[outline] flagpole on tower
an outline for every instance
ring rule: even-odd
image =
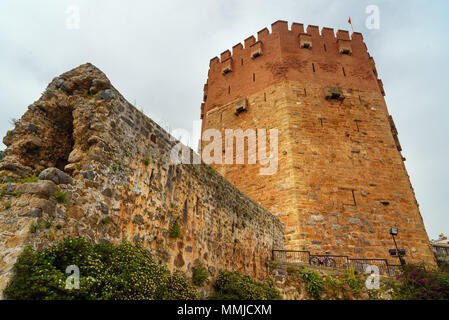
[[[351,19],[351,18],[350,16],[348,22],[351,26],[352,31],[354,34],[354,30],[353,25]]]

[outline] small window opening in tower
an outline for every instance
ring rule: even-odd
[[[266,97],[266,93],[264,93],[264,101],[266,102],[267,101]]]
[[[261,56],[261,53],[260,52],[256,52],[252,54],[252,58],[255,59]]]
[[[244,106],[240,107],[237,109],[236,110],[236,115],[238,115],[242,113],[247,111],[246,107],[242,107]]]
[[[304,96],[307,96],[307,91],[305,87],[304,90]]]
[[[312,65],[313,72],[315,72],[315,66],[313,62]]]
[[[325,44],[323,45],[324,47],[324,51],[327,52],[327,49]]]
[[[351,53],[352,52],[348,49],[344,49],[340,52],[345,55],[350,55]]]
[[[319,118],[321,126],[322,128],[323,126],[323,118]]]
[[[343,74],[346,78],[346,74],[345,69],[346,68],[342,67]]]
[[[363,121],[360,120],[354,120],[354,121],[356,125],[357,132],[361,132],[360,131],[359,123]]]
[[[339,100],[340,98],[340,94],[338,93],[332,93],[331,98],[332,99]]]
[[[228,86],[228,94],[232,93],[231,92],[231,88],[232,87]]]
[[[305,42],[304,44],[303,42],[302,48],[306,49],[310,49],[311,47],[310,43]]]
[[[243,57],[241,60],[241,65],[243,65]]]
[[[253,82],[255,82],[255,73],[253,73]]]

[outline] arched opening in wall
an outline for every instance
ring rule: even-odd
[[[73,122],[74,121],[71,107],[62,107],[57,114],[54,115],[53,122],[53,139],[54,153],[50,157],[50,158],[54,164],[54,166],[61,170],[64,170],[64,167],[69,163],[68,160],[69,156],[72,151],[74,146],[73,131],[74,131]]]
[[[74,144],[73,135],[73,108],[70,106],[65,106],[55,105],[57,106],[45,110],[44,114],[40,114],[42,124],[43,123],[41,132],[42,146],[34,157],[35,165],[32,166],[37,168],[36,164],[41,168],[55,167],[61,170],[69,163],[68,158],[73,149]]]
[[[40,145],[32,147],[25,145],[22,152],[21,156],[27,166],[34,168],[34,170],[51,167],[55,167],[61,170],[69,163],[68,158],[74,147],[73,131],[73,117],[72,112],[73,110],[71,106],[63,106],[57,105],[45,109],[41,108],[35,112],[40,114],[33,115],[33,120],[38,124],[38,128],[32,135],[28,135],[26,139],[33,141],[40,140]]]

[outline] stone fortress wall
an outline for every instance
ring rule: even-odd
[[[10,204],[9,209],[2,206],[0,214],[0,293],[12,277],[12,267],[26,244],[41,249],[67,237],[84,236],[95,242],[107,241],[118,242],[123,239],[141,244],[151,250],[155,259],[167,265],[170,269],[191,276],[192,268],[198,265],[205,266],[213,278],[222,270],[236,270],[257,278],[266,277],[266,264],[271,257],[271,250],[284,248],[284,226],[269,211],[246,196],[205,164],[195,165],[173,164],[170,158],[171,149],[177,142],[159,126],[129,103],[116,91],[103,73],[91,64],[85,64],[53,79],[39,100],[32,104],[14,128],[4,139],[6,158],[0,162],[1,202]],[[69,200],[60,204],[54,196],[57,190],[67,193]],[[170,237],[170,232],[176,223],[180,224],[182,236],[176,238]],[[23,180],[33,174],[39,175],[39,181]]]

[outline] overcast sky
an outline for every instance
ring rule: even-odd
[[[132,103],[161,125],[192,130],[192,122],[199,119],[202,96],[210,59],[278,20],[350,30],[347,20],[350,15],[356,31],[362,32],[385,88],[388,107],[395,120],[406,162],[429,236],[434,239],[441,231],[449,235],[448,203],[449,168],[447,161],[449,154],[449,108],[447,104],[449,89],[449,0],[433,1],[289,0],[246,1],[242,0],[168,1],[54,0],[1,0],[0,5],[0,132],[2,137],[12,128],[9,119],[21,117],[28,105],[38,99],[50,81],[56,76],[86,62],[91,62],[103,71],[119,91]],[[380,10],[380,29],[369,29],[365,27],[366,9],[370,5],[377,5]],[[74,20],[70,19],[78,8],[80,14],[79,29],[70,29]]]

